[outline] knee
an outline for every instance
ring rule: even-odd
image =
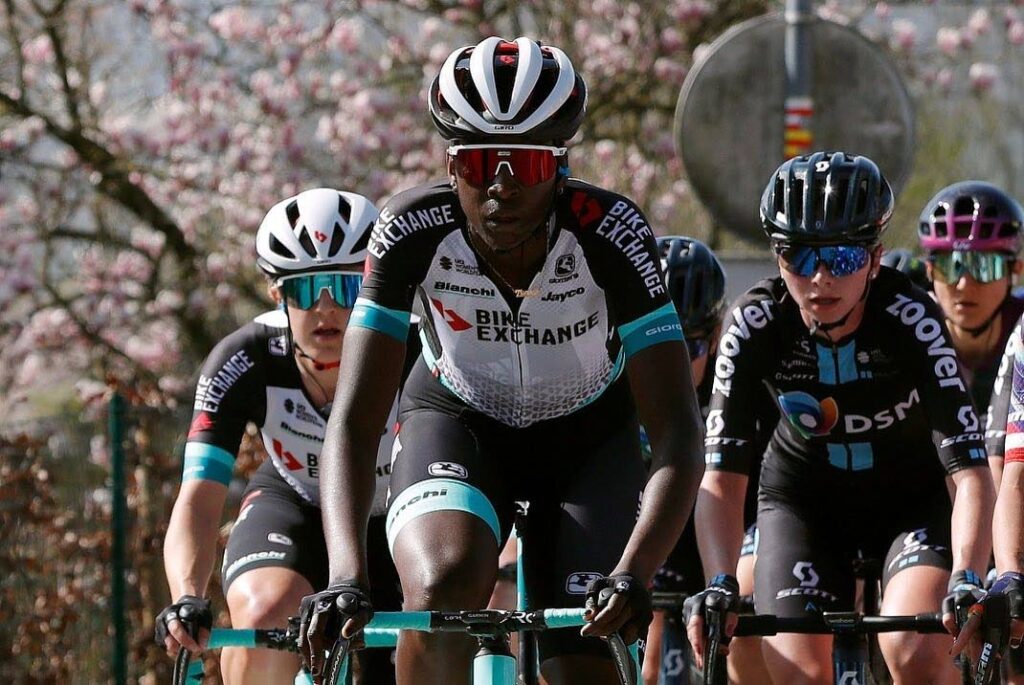
[[[948,655],[948,637],[910,633],[897,633],[886,639],[880,639],[879,643],[895,682],[927,682],[940,681],[953,668],[951,659]]]
[[[411,568],[399,567],[405,610],[449,610],[485,607],[496,582],[496,567],[470,549],[459,549],[437,550],[433,557],[417,559]]]
[[[233,585],[228,597],[228,602],[232,625],[237,628],[279,628],[285,625],[289,617],[298,613],[299,604],[284,594],[275,592],[271,589],[251,586],[241,587],[236,590]]]

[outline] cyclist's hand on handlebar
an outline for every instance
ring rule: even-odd
[[[979,576],[971,570],[963,570],[952,573],[948,586],[948,593],[942,603],[942,615],[943,625],[950,634],[956,636],[967,620],[969,608],[982,598],[985,594],[982,588],[982,582]]]
[[[299,651],[316,684],[321,683],[329,652],[339,638],[352,639],[352,648],[362,647],[362,629],[370,620],[374,614],[368,591],[353,580],[331,584],[326,590],[302,598],[300,610]]]
[[[707,619],[709,612],[718,612],[724,615],[724,633],[719,652],[723,656],[728,654],[728,640],[734,632],[738,619],[739,597],[739,586],[736,577],[726,574],[719,574],[713,578],[705,590],[687,599],[684,604],[684,619],[686,623],[687,636],[691,644],[698,668],[704,669],[703,660],[707,635]]]
[[[1006,643],[1015,648],[1019,647],[1024,636],[1024,575],[1012,571],[1000,575],[989,590],[979,602],[968,609],[968,619],[961,628],[951,650],[951,654],[956,656],[969,647],[973,662],[978,659],[984,640],[999,636],[999,643]],[[1003,634],[995,636],[1001,629]],[[1000,622],[1004,625],[992,625]]]
[[[155,634],[155,642],[166,649],[169,655],[174,656],[182,646],[193,653],[197,653],[203,649],[208,641],[213,622],[210,600],[190,595],[183,595],[176,601],[161,611],[156,617]]]
[[[605,637],[618,631],[626,644],[632,644],[646,631],[653,618],[652,602],[650,592],[633,575],[621,573],[593,580],[588,584],[585,604],[586,610],[585,619],[587,623],[581,630],[581,635]]]

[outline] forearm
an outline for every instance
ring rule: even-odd
[[[645,488],[638,519],[615,572],[628,572],[644,583],[649,583],[676,544],[689,517],[704,465],[695,457],[701,452],[693,451],[679,464],[667,464],[654,469]]]
[[[992,515],[995,497],[991,477],[987,468],[972,468],[955,474],[956,490],[951,521],[951,536],[953,563],[953,570],[971,569],[981,575],[986,570],[991,554],[992,524]]]
[[[374,470],[377,441],[351,439],[353,433],[347,430],[342,436],[337,433],[325,443],[324,453],[332,456],[323,460],[320,477],[322,517],[329,561],[329,578],[331,582],[354,579],[368,585],[366,557],[366,531],[376,483]],[[379,439],[379,432],[372,435]]]
[[[1000,573],[1009,571],[1024,572],[1024,483],[1021,482],[1024,477],[1024,463],[1011,462],[1005,468],[995,507],[993,540],[996,567]]]
[[[209,511],[191,502],[180,502],[175,505],[164,542],[164,565],[172,600],[176,600],[183,595],[205,596],[208,584],[216,562],[219,515],[211,515]]]
[[[704,476],[697,497],[695,513],[697,542],[706,579],[710,579],[721,573],[735,575],[744,533],[743,507],[748,478],[746,475],[721,471],[708,471]]]

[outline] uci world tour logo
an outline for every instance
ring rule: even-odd
[[[838,421],[838,408],[834,399],[830,397],[826,398],[820,402],[807,393],[798,391],[781,394],[778,399],[781,407],[789,421],[804,438],[827,435]]]

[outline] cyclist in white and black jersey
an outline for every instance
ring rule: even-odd
[[[755,571],[756,611],[792,617],[827,610],[852,610],[854,597],[853,560],[858,557],[884,559],[881,614],[910,614],[933,611],[964,594],[977,593],[989,556],[993,493],[980,425],[937,304],[899,272],[880,266],[880,238],[893,209],[891,188],[872,160],[835,151],[790,159],[773,174],[761,200],[761,218],[779,263],[781,276],[755,285],[733,305],[723,325],[706,440],[707,469],[696,504],[697,537],[710,587],[691,604],[690,638],[701,655],[704,602],[712,593],[727,601],[736,594],[736,549],[742,533],[742,493],[753,431],[751,394],[769,388],[782,415],[763,460],[757,521],[761,541]],[[896,682],[956,683],[958,675],[948,657],[949,639],[941,636],[900,633],[878,640]],[[786,635],[763,638],[763,651],[773,681],[832,683],[831,636]],[[952,508],[944,476],[952,477],[957,491]],[[944,618],[951,632],[956,629],[951,610]]]
[[[363,196],[331,189],[313,189],[284,200],[270,210],[256,234],[257,262],[270,281],[270,294],[279,306],[224,338],[207,357],[198,380],[192,420],[185,448],[183,481],[165,539],[164,560],[173,603],[157,619],[158,642],[175,652],[180,644],[194,651],[205,643],[205,634],[189,635],[188,629],[210,628],[209,600],[203,599],[215,561],[218,530],[239,443],[248,423],[257,424],[269,457],[249,481],[224,555],[222,580],[233,627],[283,627],[304,595],[327,586],[327,559],[320,518],[318,479],[327,420],[336,385],[342,341],[362,279],[360,272],[377,209]],[[372,563],[381,595],[376,600],[397,610],[400,604],[396,577],[385,547],[382,513],[390,462],[391,437],[383,438],[376,463],[376,500],[371,528]],[[221,668],[226,682],[291,682],[300,664],[294,655],[268,650],[224,649]],[[394,680],[387,653],[378,653],[373,662],[363,662],[364,682],[385,683]],[[378,436],[386,436],[397,419],[397,406],[386,420],[379,421]]]
[[[303,600],[303,613],[305,654],[319,667],[344,618],[346,635],[354,635],[372,614],[363,547],[378,434],[365,429],[384,417],[399,374],[410,311],[417,298],[426,312],[422,322],[423,353],[403,392],[388,514],[388,537],[402,582],[406,610],[484,608],[495,584],[499,546],[507,537],[517,500],[530,500],[526,582],[538,607],[590,605],[586,636],[604,636],[621,629],[628,642],[638,639],[651,619],[647,585],[677,539],[689,512],[702,465],[699,452],[702,429],[680,322],[666,291],[653,233],[642,212],[628,198],[568,177],[567,141],[576,133],[586,104],[586,85],[562,50],[522,38],[512,42],[493,37],[451,53],[429,90],[429,113],[448,145],[446,181],[415,187],[386,202],[370,242],[367,275],[346,340],[341,370],[353,384],[340,387],[329,427],[321,485],[332,582],[329,591]],[[465,637],[410,634],[400,640],[397,661],[399,683],[467,683],[474,643]],[[617,677],[603,640],[585,639],[572,631],[548,631],[539,638],[542,669],[549,683],[613,683]],[[653,445],[654,463],[649,480],[640,456],[638,413]],[[356,611],[338,609],[339,596]]]

